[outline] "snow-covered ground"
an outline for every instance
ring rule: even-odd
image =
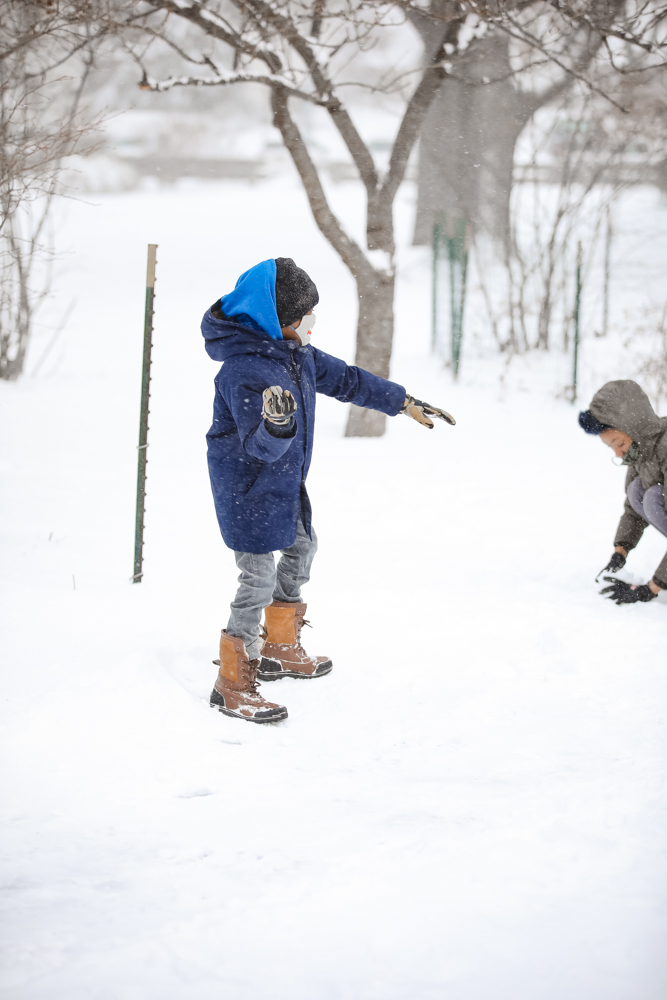
[[[3,997],[12,1000],[488,1000],[662,1000],[667,994],[667,872],[665,599],[621,609],[599,597],[592,578],[607,560],[622,501],[623,472],[576,426],[576,409],[548,392],[498,389],[499,360],[472,358],[458,387],[429,358],[429,281],[426,255],[404,250],[394,376],[413,392],[453,411],[459,424],[429,431],[398,417],[380,440],[344,440],[345,407],[322,398],[310,489],[321,546],[308,590],[309,648],[334,658],[334,673],[312,685],[290,680],[264,690],[286,702],[291,717],[276,727],[251,727],[209,709],[217,641],[235,585],[235,562],[219,538],[204,463],[215,365],[206,358],[198,331],[201,313],[249,265],[269,256],[292,256],[313,275],[321,292],[316,339],[325,350],[352,359],[355,306],[352,281],[317,232],[294,180],[282,178],[262,185],[213,184],[103,196],[64,207],[58,242],[70,250],[22,382],[1,385],[3,726],[4,732]],[[159,243],[144,583],[130,586],[146,243]],[[629,561],[627,579],[646,580],[662,555],[665,541],[650,531]],[[521,368],[523,381],[548,384],[557,354]],[[620,352],[603,373],[599,347],[587,379],[628,375]],[[53,342],[54,332],[72,303],[71,317]]]

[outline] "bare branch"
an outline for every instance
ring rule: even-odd
[[[233,49],[254,58],[264,61],[272,73],[278,73],[283,69],[281,57],[273,50],[265,46],[250,45],[237,33],[233,33],[223,26],[213,13],[198,0],[192,0],[192,5],[187,7],[175,4],[174,0],[149,0],[152,10],[165,10],[196,25],[207,35],[215,38],[227,44]]]
[[[604,39],[614,37],[631,45],[636,46],[651,54],[658,50],[658,46],[653,42],[644,41],[638,36],[621,27],[610,24],[602,24],[588,14],[587,10],[576,11],[571,5],[562,0],[547,0],[547,3],[574,24],[585,25]]]
[[[287,41],[304,62],[311,75],[315,88],[322,97],[329,97],[332,92],[331,84],[318,60],[312,47],[307,40],[299,33],[297,28],[289,18],[277,12],[264,0],[239,0],[239,5],[253,12],[254,16],[273,26],[277,33]]]
[[[326,106],[334,124],[346,145],[359,172],[361,179],[369,193],[375,193],[379,182],[379,178],[373,158],[352,120],[339,98],[332,98],[327,102]]]
[[[607,93],[598,86],[579,69],[568,65],[556,54],[549,51],[542,41],[520,25],[510,21],[514,26],[514,31],[505,24],[499,24],[499,28],[510,36],[518,40],[526,42],[534,48],[544,54],[555,65],[564,70],[568,78],[576,79],[583,83],[591,92],[596,93],[602,97],[618,110],[626,113],[625,109]],[[559,81],[543,95],[526,95],[527,102],[534,101],[544,104],[558,96],[567,86],[567,81]]]
[[[318,174],[299,131],[289,112],[288,103],[288,93],[280,87],[274,87],[272,91],[272,108],[274,116],[274,123],[281,133],[286,147],[290,153],[301,178],[316,222],[325,237],[331,244],[354,275],[360,276],[372,274],[372,268],[358,244],[346,234],[329,206]]]
[[[272,87],[279,87],[287,91],[289,95],[319,106],[325,106],[325,102],[311,93],[294,88],[290,83],[280,76],[245,73],[226,73],[211,77],[173,77],[160,81],[152,80],[145,72],[139,84],[140,89],[160,93],[167,92],[177,87],[210,87],[225,86],[240,83],[257,83]]]

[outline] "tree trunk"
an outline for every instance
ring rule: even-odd
[[[510,238],[509,212],[515,145],[531,111],[521,94],[512,84],[507,34],[490,31],[483,37],[474,41],[456,68],[458,78],[450,77],[443,82],[427,114],[421,134],[418,183],[418,201],[414,237],[414,244],[431,245],[434,226],[443,212],[448,220],[463,218],[470,224],[474,233],[489,234],[505,259],[508,255]]]
[[[374,271],[356,276],[359,306],[357,331],[355,364],[384,378],[389,377],[394,325],[394,275]],[[345,432],[345,437],[378,437],[384,435],[386,416],[381,412],[359,407],[352,403]]]

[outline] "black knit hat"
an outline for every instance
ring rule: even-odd
[[[313,309],[319,301],[319,295],[315,284],[306,272],[298,267],[291,258],[276,258],[276,276],[275,289],[278,320],[281,327],[286,327],[300,319]]]
[[[595,417],[591,410],[590,410],[580,412],[578,420],[580,426],[586,433],[590,434],[599,435],[609,428],[609,426],[602,423]]]

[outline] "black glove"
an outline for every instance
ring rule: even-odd
[[[632,585],[622,580],[607,576],[603,578],[612,585],[600,591],[601,595],[609,594],[609,599],[615,601],[616,605],[631,604],[639,602],[647,602],[657,597],[657,594],[653,593],[648,584],[642,585]]]
[[[451,425],[455,425],[456,421],[448,412],[417,399],[408,394],[400,413],[405,414],[431,430],[434,426],[433,422],[428,418],[432,416],[443,420]]]
[[[621,554],[623,553],[614,552],[607,565],[600,570],[595,579],[596,584],[598,581],[601,574],[608,571],[616,573],[626,564],[626,557]]]
[[[263,391],[263,402],[262,417],[270,422],[279,426],[287,425],[297,410],[297,403],[289,390],[284,390],[279,386],[271,386]]]

